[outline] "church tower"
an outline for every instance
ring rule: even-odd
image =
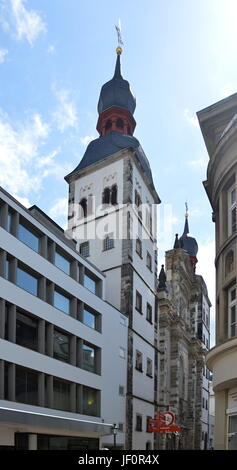
[[[107,301],[128,316],[129,325],[128,332],[128,357],[122,359],[127,361],[127,384],[119,384],[127,392],[124,429],[126,449],[154,449],[153,434],[147,433],[147,419],[154,416],[157,411],[157,375],[158,353],[157,327],[158,323],[156,304],[157,252],[156,245],[157,233],[156,206],[161,202],[154,186],[149,162],[139,142],[133,135],[136,123],[133,116],[137,102],[131,91],[129,83],[122,77],[121,66],[121,57],[122,49],[118,47],[114,74],[112,79],[102,86],[98,104],[99,115],[97,124],[98,138],[90,142],[81,161],[75,169],[65,178],[69,185],[68,234],[77,241],[77,247],[81,254],[98,267],[106,277],[106,288],[105,297]],[[119,391],[115,400],[119,400]]]
[[[195,273],[197,260],[198,246],[196,239],[189,235],[188,215],[186,212],[183,235],[179,238],[176,233],[174,247],[165,253],[165,263],[162,267],[159,276],[158,290],[159,322],[159,344],[160,356],[159,379],[159,399],[160,411],[170,410],[175,413],[177,423],[181,428],[181,432],[177,435],[160,435],[159,442],[159,449],[208,449],[209,418],[208,414],[209,390],[209,373],[205,366],[205,356],[209,347],[210,335],[210,302],[206,285],[202,276]]]

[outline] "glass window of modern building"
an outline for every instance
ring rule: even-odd
[[[95,372],[95,348],[86,344],[83,344],[83,369],[87,370],[91,372]]]
[[[16,366],[16,384],[15,388],[16,396],[16,402],[19,402],[34,405],[38,405],[38,375],[36,372]]]
[[[30,293],[37,296],[38,294],[38,279],[34,276],[23,269],[19,267],[17,269],[16,284]]]
[[[24,347],[29,348],[35,350],[37,350],[38,342],[38,334],[37,332],[38,324],[37,320],[32,317],[21,312],[17,311],[16,316],[16,343]]]
[[[70,360],[70,340],[69,336],[65,334],[58,330],[54,329],[54,358],[65,362],[69,362]]]
[[[18,239],[27,245],[34,250],[34,251],[39,252],[39,237],[30,230],[24,225],[21,223],[19,224],[18,233]]]
[[[83,323],[88,326],[94,329],[96,328],[96,315],[90,311],[86,308],[84,308],[83,315]]]
[[[54,378],[53,381],[54,402],[54,408],[57,409],[66,411],[70,411],[70,384],[71,383],[64,381]]]
[[[86,274],[84,276],[84,287],[85,287],[93,293],[96,294],[96,282],[90,275]]]
[[[7,230],[10,234],[12,231],[13,215],[11,212],[10,212],[8,212],[7,219]]]
[[[98,397],[98,390],[89,387],[83,386],[83,414],[91,416],[99,416]]]
[[[7,257],[6,261],[5,270],[5,279],[10,280],[9,277],[9,260]]]
[[[70,299],[61,293],[56,290],[54,292],[54,307],[62,311],[67,314],[70,314]]]
[[[55,253],[55,264],[56,266],[67,274],[70,275],[70,261],[63,255],[57,251]]]

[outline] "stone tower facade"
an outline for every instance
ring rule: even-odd
[[[205,284],[201,276],[196,276],[193,260],[194,253],[190,254],[182,245],[182,236],[179,241],[176,237],[175,248],[166,252],[165,264],[160,271],[158,292],[159,326],[160,371],[159,376],[159,411],[173,411],[176,417],[176,422],[181,428],[181,432],[177,435],[160,435],[159,442],[159,447],[165,449],[202,449],[207,448],[208,438],[208,403],[209,399],[208,382],[204,376],[204,370],[206,347],[198,336],[198,322],[203,310],[203,305],[208,305],[208,309],[205,309],[205,315],[209,315],[210,304]]]

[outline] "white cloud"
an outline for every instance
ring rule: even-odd
[[[229,96],[236,92],[237,91],[236,87],[231,83],[229,82],[227,83],[222,87],[221,92],[221,97],[224,98]]]
[[[87,146],[91,141],[95,139],[95,138],[96,137],[92,136],[87,135],[87,136],[81,138],[80,140],[83,145]]]
[[[16,199],[23,205],[27,208],[31,207],[32,205],[28,198],[24,197],[21,197],[17,195],[13,194],[12,196]]]
[[[7,54],[8,54],[8,50],[6,49],[0,49],[0,64],[4,62],[5,62]]]
[[[26,39],[32,47],[34,42],[40,34],[46,31],[46,25],[37,11],[33,10],[28,10],[25,5],[27,4],[27,0],[4,0],[2,8],[2,13],[1,22],[5,30],[13,32],[17,40]]]
[[[48,46],[47,52],[51,54],[54,54],[55,52],[55,46],[51,44],[51,45]]]
[[[197,267],[197,274],[202,275],[207,286],[208,290],[209,297],[212,304],[211,313],[211,344],[214,345],[215,339],[215,268],[214,264],[215,254],[215,244],[214,240],[204,244],[199,244],[199,248],[197,256],[198,260]]]
[[[48,155],[46,156],[40,157],[37,162],[36,165],[37,168],[41,168],[47,166],[51,166],[55,164],[54,160],[55,156],[56,156],[59,154],[60,150],[58,149],[56,150],[55,150]]]
[[[199,168],[207,168],[208,163],[208,159],[204,157],[200,157],[199,159],[187,161],[187,165],[196,169]]]
[[[67,216],[68,208],[68,199],[66,198],[58,198],[55,203],[51,208],[49,211],[50,216],[55,218],[62,217],[62,216],[65,217]]]
[[[43,180],[50,172],[54,173],[59,172],[60,168],[53,162],[53,158],[60,150],[56,150],[46,157],[41,157],[41,148],[45,143],[45,141],[49,134],[50,129],[49,125],[44,122],[38,112],[29,117],[26,122],[19,124],[12,124],[6,114],[0,111],[0,185],[4,186],[8,191],[16,195],[20,193],[23,198],[31,191],[35,191],[40,188]]]
[[[56,95],[58,99],[59,103],[56,110],[53,114],[53,119],[57,126],[60,132],[64,132],[68,128],[77,128],[78,124],[78,117],[76,107],[72,100],[70,99],[69,94],[70,96],[69,90],[63,89],[59,91],[56,91]]]
[[[197,117],[191,114],[189,109],[187,107],[184,111],[184,116],[187,122],[192,126],[196,128],[200,127],[199,126],[199,125]]]
[[[196,209],[192,209],[190,212],[191,217],[199,217],[203,215],[203,211],[199,208],[194,208]]]

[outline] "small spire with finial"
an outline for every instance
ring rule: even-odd
[[[178,234],[176,234],[175,237],[174,247],[172,248],[177,249],[179,249],[181,247],[180,244],[178,237]]]
[[[162,264],[158,280],[159,281],[158,284],[158,289],[166,289],[166,274],[164,269],[164,265]]]

